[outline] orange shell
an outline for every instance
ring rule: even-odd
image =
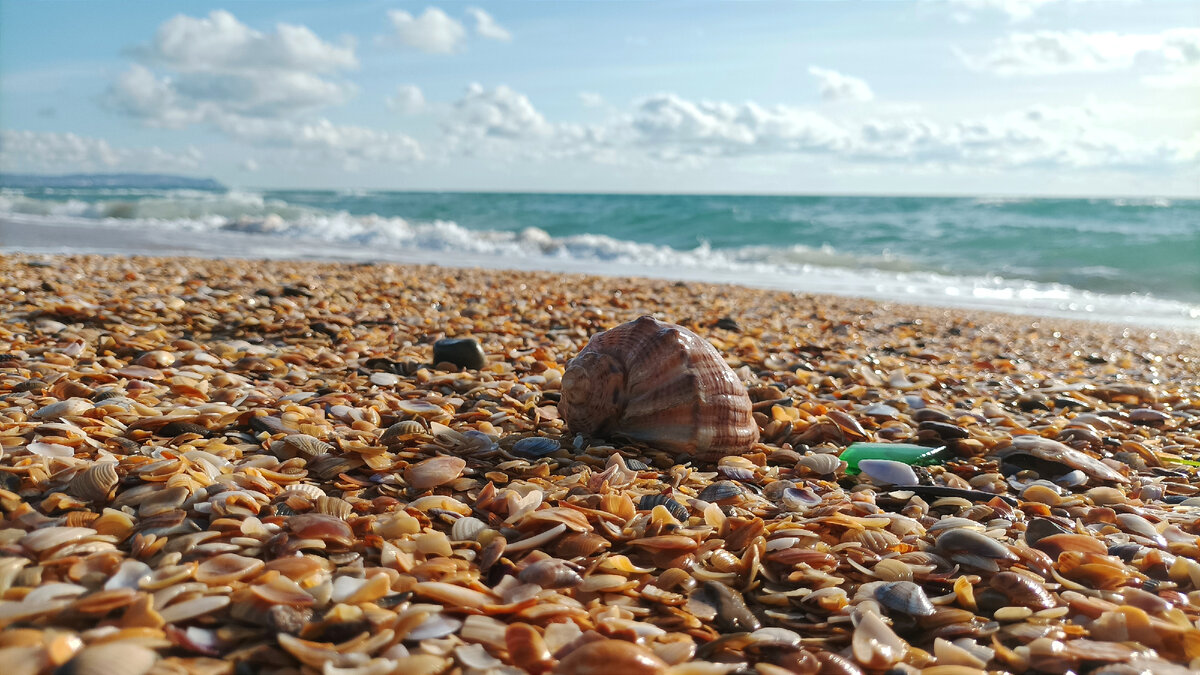
[[[620,436],[672,451],[690,453],[707,460],[748,450],[760,437],[746,389],[719,353],[709,342],[683,327],[646,316],[594,335],[584,349],[566,365],[558,410],[572,432],[600,436]]]

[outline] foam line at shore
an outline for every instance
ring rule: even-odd
[[[253,227],[201,229],[130,223],[103,226],[104,221],[63,216],[9,214],[0,219],[0,248],[7,251],[165,255],[415,263],[455,267],[502,268],[730,283],[753,287],[951,307],[1189,329],[1200,329],[1200,308],[1180,302],[1135,295],[1118,296],[1093,293],[1058,284],[1046,284],[995,277],[960,277],[927,272],[798,264],[784,265],[774,262],[749,262],[703,248],[682,252],[670,248],[625,242],[593,235],[581,235],[554,240],[543,232],[479,233],[448,224],[407,225],[410,235],[385,246],[371,237],[336,240],[314,236],[325,228],[283,237],[270,234],[270,223]]]

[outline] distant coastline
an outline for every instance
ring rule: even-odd
[[[0,173],[0,187],[25,189],[38,188],[116,188],[139,189],[187,189],[221,191],[227,190],[226,186],[211,178],[199,178],[167,174],[122,173],[108,174],[76,174],[56,175]]]

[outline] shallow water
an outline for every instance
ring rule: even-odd
[[[918,198],[914,197],[777,197],[755,196],[509,194],[303,191],[226,192],[101,189],[8,190],[0,191],[0,213],[9,231],[0,245],[10,250],[138,252],[408,261],[696,279],[911,302],[1156,325],[1200,327],[1200,200]]]

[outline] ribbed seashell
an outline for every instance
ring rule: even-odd
[[[94,502],[106,502],[119,481],[117,470],[117,462],[111,461],[97,462],[74,477],[70,482],[69,491],[72,495],[84,500]]]
[[[674,499],[667,495],[658,494],[656,495],[645,495],[640,498],[637,504],[637,510],[652,510],[657,506],[663,506],[669,511],[671,515],[683,522],[686,522],[688,518],[688,512],[687,508]]]
[[[314,508],[315,512],[334,516],[343,519],[350,517],[353,512],[353,508],[351,504],[339,498],[326,496],[322,496],[315,499]]]
[[[488,528],[487,524],[480,519],[470,516],[465,516],[456,520],[451,527],[451,541],[476,541],[480,533]]]
[[[1035,610],[1042,610],[1054,607],[1058,604],[1042,583],[1026,575],[1004,570],[991,578],[989,582],[992,587],[1005,595],[1011,605],[1025,607]]]
[[[586,347],[568,363],[562,380],[559,410],[572,432],[601,436],[622,436],[671,451],[690,453],[707,460],[747,450],[758,440],[759,434],[746,389],[716,349],[707,341],[683,327],[646,316],[593,336]]]
[[[561,444],[556,440],[544,437],[535,436],[521,439],[514,443],[511,449],[512,454],[527,459],[536,459],[553,454],[561,449]]]
[[[828,475],[834,473],[842,465],[842,460],[836,455],[825,453],[816,453],[803,456],[795,463],[798,468],[802,467],[813,474],[820,475]]]
[[[895,581],[885,583],[877,587],[875,591],[875,597],[882,605],[896,611],[913,616],[931,616],[934,612],[934,608],[927,595],[921,587],[910,581]]]
[[[705,487],[698,495],[698,499],[709,502],[718,502],[726,500],[734,499],[741,496],[745,491],[743,487],[736,482],[725,480],[720,480],[712,483]]]
[[[283,445],[280,449],[286,452],[290,451],[291,456],[299,456],[309,459],[332,452],[333,446],[313,436],[306,434],[291,434],[276,442]],[[275,454],[279,455],[275,444],[272,444],[272,450]]]
[[[398,422],[388,427],[380,436],[378,440],[381,445],[389,446],[394,445],[413,438],[429,436],[429,432],[423,424],[416,420],[411,419]]]
[[[326,495],[325,491],[319,486],[309,483],[294,483],[287,488],[280,496],[292,494],[300,494],[314,501]]]

